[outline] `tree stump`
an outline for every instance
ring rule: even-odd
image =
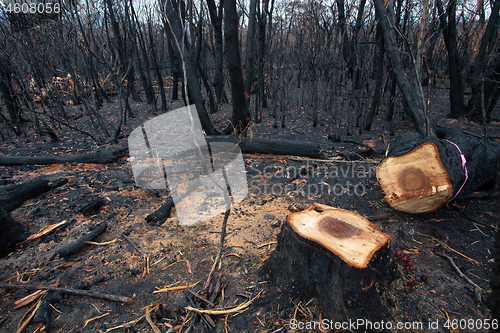
[[[438,137],[433,136],[425,138],[416,133],[408,133],[402,136],[395,144],[388,157],[380,163],[377,169],[377,177],[386,195],[385,200],[395,209],[410,213],[420,213],[431,212],[461,194],[466,194],[489,184],[494,185],[499,167],[500,153],[500,145],[496,143],[466,135],[457,129],[448,128],[437,132]]]
[[[390,319],[390,314],[380,298],[379,291],[394,279],[395,265],[389,253],[389,237],[368,220],[356,213],[315,203],[306,210],[289,215],[278,237],[277,247],[263,268],[263,272],[271,281],[283,298],[299,298],[305,303],[313,297],[317,299],[323,318],[335,323],[355,322],[361,320],[379,323]]]

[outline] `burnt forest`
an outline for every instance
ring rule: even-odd
[[[0,332],[27,333],[47,332],[260,333],[342,332],[431,333],[500,332],[500,0],[2,0],[0,8]]]

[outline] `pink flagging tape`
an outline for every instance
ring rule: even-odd
[[[457,196],[459,194],[466,183],[468,179],[468,173],[466,163],[467,162],[465,157],[458,145],[451,141],[444,139],[442,140],[452,144],[457,148],[460,154],[461,160],[461,164],[465,174],[465,180],[460,188],[456,193],[448,202],[448,203],[455,199]]]

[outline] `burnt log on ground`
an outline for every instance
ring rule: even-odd
[[[174,202],[173,198],[169,198],[163,205],[154,212],[145,217],[145,220],[150,223],[155,223],[160,222],[158,223],[163,224],[168,217],[170,217],[171,210],[174,206]]]
[[[486,140],[466,135],[457,129],[450,128],[436,130],[437,136],[432,136],[425,138],[416,133],[408,133],[402,136],[394,145],[390,152],[390,156],[382,161],[377,169],[377,177],[386,195],[385,199],[393,208],[410,213],[420,213],[431,212],[460,195],[464,195],[489,185],[494,186],[499,168],[500,154],[500,144]]]
[[[343,323],[351,321],[364,320],[365,324],[387,322],[391,317],[379,294],[394,278],[396,265],[390,252],[389,237],[383,233],[373,224],[358,214],[315,203],[306,210],[290,214],[279,235],[276,248],[262,269],[262,274],[271,281],[271,285],[279,294],[280,304],[291,304],[290,299],[299,299],[305,303],[312,298],[317,299],[319,306],[318,312],[331,323]],[[358,331],[391,331],[379,328],[360,325]]]
[[[12,218],[8,213],[21,206],[24,202],[61,185],[65,184],[68,180],[62,179],[58,180],[50,184],[47,179],[39,178],[24,184],[11,186],[4,189],[6,194],[0,197],[0,258],[5,256],[13,249],[15,245],[25,240],[26,239],[26,235],[21,224]]]
[[[225,142],[238,143],[242,153],[257,153],[275,155],[289,155],[305,157],[318,158],[320,157],[320,145],[316,142],[311,142],[290,140],[274,139],[251,137],[245,137],[241,142],[236,140],[233,136],[206,136],[206,142]]]
[[[81,250],[86,244],[86,242],[92,241],[105,231],[107,227],[107,223],[102,223],[92,228],[94,229],[89,232],[72,243],[58,250],[55,254],[57,254],[61,257],[67,257],[71,255],[75,254]]]
[[[107,147],[105,148],[101,147],[91,152],[70,156],[0,156],[0,165],[12,166],[21,165],[46,165],[51,164],[74,163],[93,163],[104,164],[112,162],[123,156],[126,156],[126,148],[122,146],[117,147]]]

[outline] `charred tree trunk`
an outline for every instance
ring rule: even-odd
[[[247,126],[250,120],[250,115],[247,107],[246,100],[245,91],[241,69],[241,61],[238,38],[238,15],[236,11],[236,0],[225,0],[224,6],[225,12],[225,38],[227,57],[228,66],[231,84],[233,110],[232,119],[232,125],[237,135],[246,136],[247,132]]]
[[[389,22],[389,14],[384,6],[383,0],[374,0],[376,12],[376,16],[379,21],[384,40],[385,50],[388,56],[394,76],[406,102],[410,113],[415,122],[418,131],[421,135],[425,135],[425,118],[417,90],[409,79],[405,72],[399,56],[399,51],[396,45],[395,39],[392,33],[393,28],[390,27],[394,25]]]
[[[500,144],[467,136],[457,129],[448,128],[437,131],[438,137],[432,136],[425,138],[416,133],[408,133],[402,136],[391,151],[390,156],[380,163],[377,169],[377,177],[386,195],[385,199],[393,208],[410,213],[419,213],[432,211],[449,201],[455,199],[458,194],[467,194],[483,186],[494,184],[499,167],[500,155]]]
[[[500,8],[500,0],[495,0],[490,17],[485,31],[481,40],[480,47],[471,70],[471,89],[472,95],[468,102],[468,118],[477,120],[481,118],[481,89],[482,75],[488,48],[493,38],[494,33],[497,28],[497,24]],[[484,9],[481,5],[482,14],[484,20]]]
[[[184,40],[183,31],[179,13],[176,12],[173,5],[170,0],[167,0],[164,5],[166,13],[168,30],[171,35],[175,50],[180,59],[184,59],[183,64],[185,68],[187,82],[184,83],[187,84],[191,104],[195,104],[202,127],[207,135],[215,135],[219,134],[212,124],[205,107],[196,70],[196,66],[193,61],[189,44],[187,41],[181,49],[181,44]],[[184,50],[183,54],[181,54],[183,48]]]
[[[117,147],[111,148],[99,148],[95,151],[71,156],[10,156],[8,155],[0,156],[0,165],[33,165],[37,164],[42,165],[50,164],[77,163],[99,163],[104,164],[112,162],[124,155],[126,149],[123,147]]]
[[[168,32],[167,35],[167,45],[169,58],[170,68],[172,75],[172,91],[171,100],[174,101],[178,100],[179,80],[181,76],[181,66],[180,61],[177,54],[174,49],[172,37]],[[165,30],[168,31],[168,28],[165,23]]]
[[[126,12],[129,24],[128,25],[131,37],[132,37],[132,47],[135,51],[137,57],[138,71],[142,82],[147,104],[154,104],[155,98],[150,75],[150,65],[143,36],[141,32],[140,23],[134,9],[132,0],[126,6]]]
[[[254,72],[254,43],[256,27],[256,7],[259,0],[251,0],[250,4],[250,8],[248,28],[246,45],[245,54],[245,70],[246,78],[244,81],[244,86],[245,90],[249,95],[252,91],[252,87]]]
[[[120,30],[118,21],[116,19],[114,11],[113,4],[111,0],[106,0],[106,7],[110,19],[114,37],[123,73],[127,73],[127,86],[130,87],[130,92],[134,101],[138,102],[142,101],[136,89],[135,84],[134,69],[130,62],[131,61],[127,52],[127,46],[122,38]]]
[[[443,33],[445,44],[448,54],[450,85],[450,116],[453,118],[459,118],[462,114],[464,103],[464,89],[461,69],[460,58],[458,51],[457,40],[456,15],[456,0],[450,0],[445,14],[441,0],[437,0],[436,3],[438,9],[440,21],[441,29]],[[446,21],[446,17],[448,17],[448,21]]]
[[[260,104],[259,107],[266,108],[268,107],[268,76],[269,74],[268,53],[267,49],[271,42],[272,14],[274,4],[274,0],[265,0],[261,6],[257,6],[258,32],[258,64],[257,68],[258,74],[258,85],[259,83],[258,91]],[[269,8],[269,1],[271,1],[271,8]],[[267,38],[266,35],[266,29],[267,31]]]
[[[165,91],[163,78],[161,72],[160,63],[159,65],[158,59],[155,48],[155,43],[153,35],[153,24],[150,16],[148,19],[148,27],[149,47],[151,51],[151,56],[153,61],[153,65],[155,70],[156,77],[158,81],[159,90],[161,101],[161,111],[167,111],[168,107],[167,106],[166,93]],[[160,36],[160,38],[163,39],[163,30]]]
[[[221,0],[218,9],[216,6],[214,0],[207,0],[208,7],[212,25],[214,30],[215,48],[215,73],[213,81],[213,85],[218,104],[221,105],[225,100],[227,103],[227,98],[224,93],[223,63],[223,39],[222,28],[223,16],[224,0]]]
[[[39,178],[35,180],[24,184],[13,186],[7,188],[6,194],[0,197],[0,258],[6,256],[14,247],[18,243],[25,240],[26,238],[22,225],[11,217],[8,213],[21,206],[24,202],[61,185],[65,184],[68,180],[60,180],[51,184],[45,179]]]
[[[313,204],[307,210],[291,214],[283,226],[277,240],[277,246],[261,271],[271,282],[273,287],[279,290],[283,305],[289,298],[307,301],[314,297],[318,301],[319,311],[323,317],[334,322],[347,322],[361,318],[375,323],[392,319],[388,310],[382,303],[379,292],[394,279],[395,264],[390,255],[389,246],[389,237],[383,233],[374,225],[359,214],[319,204]],[[389,332],[389,330],[380,330],[360,325],[359,331],[376,331]]]
[[[350,61],[355,70],[354,69],[353,85],[355,89],[360,89],[361,83],[360,78],[359,54],[359,48],[358,41],[359,33],[362,27],[363,23],[363,16],[366,0],[361,0],[359,5],[358,10],[355,27],[354,26],[353,36],[350,45]]]
[[[19,103],[16,96],[15,92],[12,86],[11,79],[12,72],[11,63],[9,59],[2,57],[0,60],[0,92],[3,98],[8,112],[10,117],[11,124],[15,126],[14,128],[16,135],[20,135],[21,131],[16,127],[20,126],[20,110]]]
[[[372,123],[379,103],[381,92],[384,64],[384,41],[379,24],[377,31],[378,43],[377,75],[376,82],[375,86],[374,94],[369,112],[367,114],[365,123],[364,130],[369,131],[371,128]]]

